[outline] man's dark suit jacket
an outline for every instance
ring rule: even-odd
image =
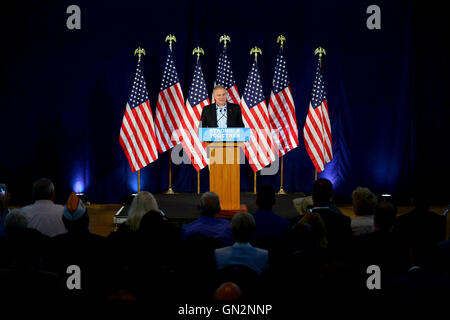
[[[348,249],[350,248],[352,236],[351,219],[343,214],[338,210],[333,208],[327,207],[329,208],[315,208],[312,210],[320,215],[325,225],[327,236],[328,244],[328,248],[332,254],[336,256],[340,256],[348,254]]]
[[[425,211],[414,209],[414,210],[398,217],[396,225],[394,227],[394,233],[398,234],[399,238],[409,242],[409,244],[432,243],[436,244],[445,240],[446,234],[446,220],[445,216],[429,211]]]
[[[239,106],[235,104],[227,102],[227,127],[245,127],[244,123],[243,123],[241,110]],[[201,122],[200,126],[205,128],[208,127],[218,127],[217,121],[217,117],[216,104],[211,104],[204,107],[202,111],[201,118]]]

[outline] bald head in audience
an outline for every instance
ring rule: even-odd
[[[232,282],[225,282],[216,289],[214,296],[214,300],[237,300],[241,298],[242,294],[242,292],[238,285]]]

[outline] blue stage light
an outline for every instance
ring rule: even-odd
[[[85,186],[83,182],[84,181],[78,180],[76,181],[75,182],[73,186],[73,190],[78,194],[79,193],[83,193],[85,190]]]
[[[337,189],[341,183],[342,182],[342,178],[338,169],[339,168],[333,161],[331,162],[325,166],[325,170],[319,173],[318,174],[318,178],[323,178],[327,179],[331,181],[334,189]]]

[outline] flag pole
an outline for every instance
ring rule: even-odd
[[[319,65],[320,69],[322,68],[322,64],[321,61],[322,55],[326,55],[326,52],[324,48],[320,47],[319,47],[315,50],[314,54],[317,55],[318,53],[319,57]],[[315,181],[317,181],[318,177],[318,173],[316,168],[315,170]],[[322,155],[324,154],[323,149],[323,140],[322,143]],[[323,131],[322,133],[322,140],[323,138]],[[323,124],[323,120],[322,118],[322,122]]]
[[[138,177],[138,192],[140,192],[140,170],[137,171]]]
[[[284,156],[281,156],[281,173],[280,188],[278,194],[286,194],[286,193],[283,188],[283,164]]]
[[[167,192],[165,193],[168,194],[174,194],[174,192],[172,188],[172,164],[171,157],[172,149],[170,149],[169,158],[169,187]],[[176,42],[176,38],[174,35],[170,34],[166,36],[165,41],[165,42],[169,42],[169,48],[171,52],[172,50],[172,42]]]
[[[281,169],[280,184],[280,188],[278,194],[286,194],[286,193],[283,188],[283,173],[284,175],[283,168],[284,156],[281,156]],[[277,39],[277,43],[281,43],[280,46],[281,51],[283,49],[283,45],[286,40],[286,39],[283,35],[279,35]]]
[[[169,156],[169,187],[167,192],[165,193],[168,194],[174,194],[174,192],[172,188],[172,164],[171,157],[172,149],[170,149]]]
[[[200,54],[204,54],[204,50],[198,46],[194,49],[192,54],[194,55],[195,53],[197,56],[197,63],[199,62]],[[197,171],[197,194],[200,194],[200,171]]]
[[[257,57],[258,53],[262,55],[262,53],[261,49],[255,46],[255,47],[251,49],[250,54],[251,55],[255,54],[255,61],[257,64]],[[254,172],[254,193],[256,196],[257,192],[257,174],[258,173]]]
[[[140,47],[139,47],[135,50],[134,55],[138,54],[138,64],[141,60],[141,55],[145,55],[146,53],[144,49]],[[140,192],[140,170],[137,170],[138,180],[137,178],[138,192]]]

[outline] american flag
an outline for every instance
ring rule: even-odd
[[[298,131],[294,103],[289,83],[286,62],[281,48],[277,57],[275,67],[272,92],[270,98],[268,112],[269,112],[271,129],[274,141],[278,146],[280,157],[298,146]]]
[[[234,78],[231,66],[231,62],[228,58],[226,49],[225,47],[219,57],[218,66],[216,76],[215,85],[222,85],[227,89],[228,93],[227,101],[231,103],[239,104],[240,100],[238,90]],[[214,104],[214,97],[212,97],[212,101]]]
[[[201,116],[201,113],[204,106],[209,104],[209,101],[204,78],[200,62],[197,60],[193,78],[186,103],[186,112],[191,113],[191,117],[193,121],[194,134],[191,137],[191,145],[195,146],[194,150],[191,153],[189,149],[186,151],[192,163],[197,171],[206,166],[207,164],[206,143],[201,143],[198,137],[198,128]]]
[[[255,172],[260,170],[275,160],[275,155],[273,150],[274,145],[270,129],[270,124],[266,105],[263,93],[261,81],[256,61],[254,61],[244,91],[240,104],[243,116],[244,125],[252,129],[251,140],[245,143],[244,152],[249,161],[250,165]]]
[[[146,85],[140,62],[138,63],[131,93],[126,105],[126,109],[124,115],[120,131],[119,141],[129,162],[132,172],[134,172],[141,169],[158,158],[157,146],[154,128],[152,112],[150,106]]]
[[[332,142],[331,129],[324,83],[320,70],[320,65],[318,65],[313,86],[312,95],[306,120],[303,132],[306,149],[317,171],[320,172],[324,170],[325,164],[331,161],[333,157],[332,148]]]
[[[157,140],[157,144],[159,152],[164,152],[170,149],[180,143],[177,129],[182,127],[180,119],[181,119],[184,112],[184,101],[181,87],[179,82],[171,49],[168,49],[167,57],[163,73],[163,76],[156,109],[156,117],[155,121]]]
[[[191,159],[191,162],[197,171],[208,165],[205,160],[206,154],[202,157],[199,157],[204,151],[198,137],[195,122],[197,118],[191,108],[186,108],[173,57],[171,49],[169,49],[164,70],[163,77],[156,110],[156,121],[155,121],[158,146],[159,152],[164,152],[181,142],[184,150]]]
[[[197,124],[196,122],[197,127],[201,117],[201,113],[204,106],[210,104],[207,93],[206,86],[201,65],[198,60],[194,71],[194,75],[186,103],[187,106],[193,108],[196,118]]]

